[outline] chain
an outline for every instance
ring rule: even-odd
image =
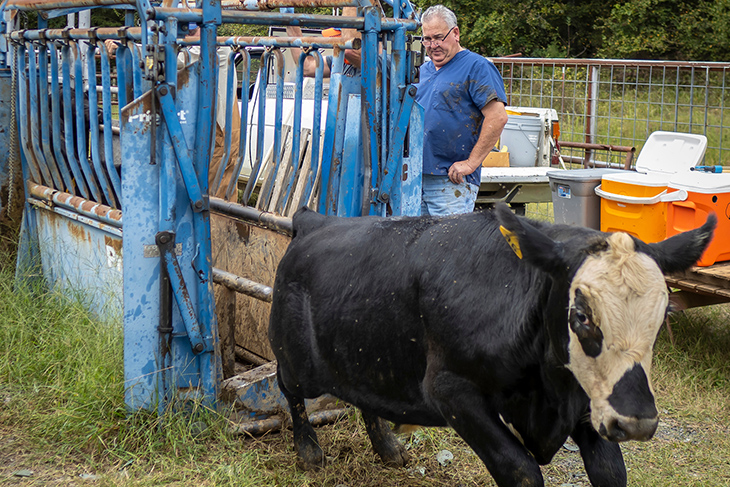
[[[8,198],[8,208],[7,215],[11,215],[13,207],[14,199],[13,199],[16,180],[16,172],[19,168],[18,151],[17,152],[18,143],[16,106],[17,90],[17,55],[18,57],[17,45],[13,42],[13,65],[11,71],[11,107],[10,130],[10,158],[9,162],[10,176]]]

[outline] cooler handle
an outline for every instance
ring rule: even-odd
[[[688,197],[688,194],[686,190],[681,189],[676,191],[664,194],[661,199],[662,202],[675,202],[686,201]]]
[[[666,190],[652,197],[636,197],[611,193],[602,190],[601,187],[603,185],[599,185],[595,188],[595,192],[599,197],[610,200],[628,204],[642,204],[649,205],[659,203],[666,192]]]

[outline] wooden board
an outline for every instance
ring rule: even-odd
[[[276,269],[290,241],[290,237],[231,218],[211,212],[212,266],[273,288]],[[268,325],[270,304],[238,293],[232,293],[222,286],[214,283],[214,292],[216,300],[216,312],[219,324],[233,323],[232,342],[260,356],[270,360],[274,359],[268,341]],[[224,335],[228,336],[226,330],[221,325],[221,347],[227,347],[223,353],[224,361],[233,345],[224,341]]]

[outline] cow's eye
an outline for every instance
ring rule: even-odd
[[[576,311],[576,318],[580,323],[584,325],[588,325],[590,324],[590,320],[588,316],[584,313],[580,311]]]

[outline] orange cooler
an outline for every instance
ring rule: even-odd
[[[702,266],[710,266],[717,262],[730,260],[730,173],[717,174],[695,172],[671,179],[668,186],[668,193],[664,199],[670,200],[667,206],[667,237],[699,227],[705,222],[709,213],[716,213],[718,220],[718,224],[714,234],[713,239],[697,265]]]
[[[594,190],[601,200],[600,230],[606,232],[624,231],[648,243],[657,242],[666,238],[667,217],[666,212],[667,204],[661,199],[667,192],[669,180],[677,173],[690,174],[689,169],[699,163],[704,156],[707,143],[706,136],[671,132],[656,131],[649,136],[637,159],[636,172],[632,171],[605,174],[602,178],[602,184]]]

